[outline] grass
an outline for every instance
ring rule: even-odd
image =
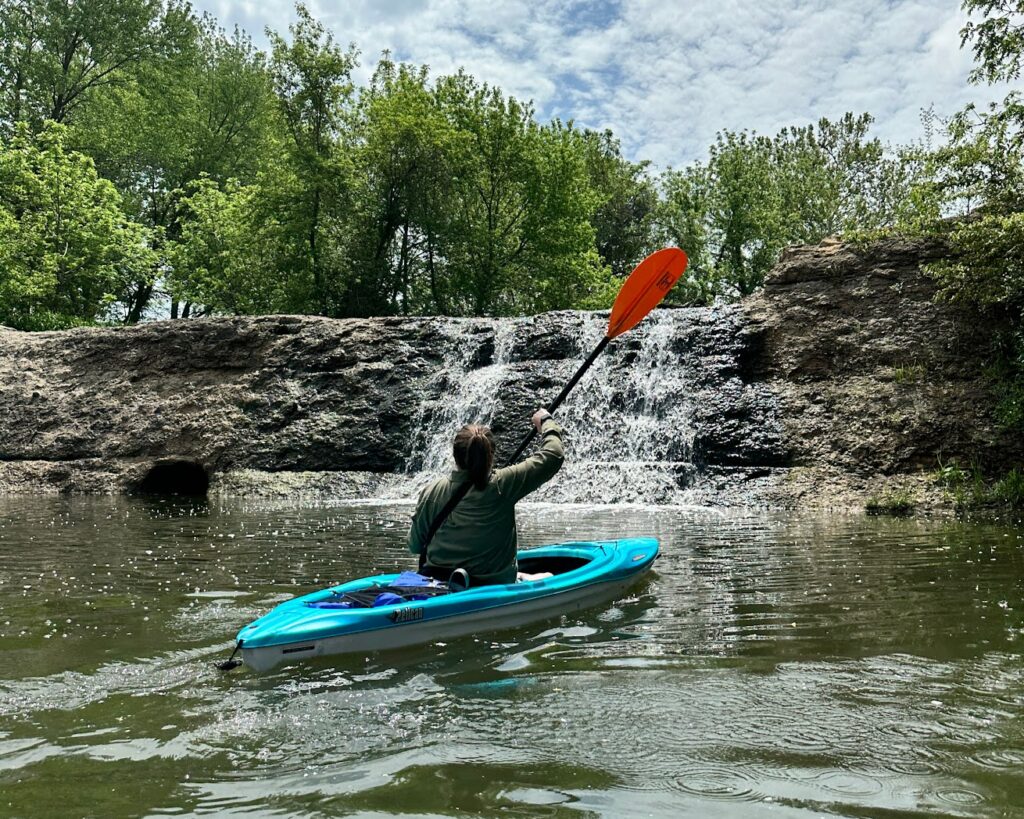
[[[941,465],[936,475],[936,481],[945,488],[957,509],[967,510],[988,507],[1004,507],[1016,510],[1024,509],[1024,469],[1017,467],[1012,468],[1002,477],[990,482],[986,480],[977,464],[973,464],[968,468],[964,468],[954,461]]]
[[[1015,467],[993,485],[991,489],[991,495],[1001,503],[1015,509],[1024,508],[1024,469],[1019,469]]]
[[[872,496],[867,501],[865,507],[868,514],[877,515],[904,516],[912,514],[916,505],[916,499],[911,491],[903,490],[888,492],[880,496]]]
[[[924,365],[920,364],[909,364],[895,367],[893,371],[893,375],[895,382],[900,384],[907,383],[916,383],[924,380],[926,373],[926,369]]]

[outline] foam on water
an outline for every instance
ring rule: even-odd
[[[693,398],[686,371],[673,344],[679,332],[679,319],[673,310],[653,313],[626,341],[617,341],[596,361],[556,414],[567,430],[568,459],[557,480],[544,489],[544,498],[561,502],[630,503],[689,505],[695,500],[688,488],[697,473],[691,462]],[[453,321],[438,323],[439,348],[445,351],[443,364],[427,394],[413,413],[415,421],[406,468],[402,475],[381,478],[374,493],[384,498],[413,497],[429,481],[453,468],[450,446],[455,433],[465,423],[491,424],[501,410],[500,397],[517,374],[512,357],[516,345],[531,328],[531,319],[495,319],[493,339],[475,321]],[[605,335],[606,321],[602,316],[584,314],[572,329],[571,345],[582,352],[566,371],[566,379]],[[529,419],[522,418],[522,435],[529,431]],[[483,347],[493,344],[493,353],[486,355]]]

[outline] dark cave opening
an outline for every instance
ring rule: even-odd
[[[151,467],[137,487],[137,493],[152,495],[176,495],[194,497],[205,497],[209,488],[209,475],[202,465],[193,461],[183,460],[170,460],[156,463]]]

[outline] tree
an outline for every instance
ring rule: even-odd
[[[271,31],[266,31],[272,47],[270,70],[287,131],[286,152],[298,184],[288,208],[288,219],[305,237],[301,255],[294,263],[308,267],[312,278],[314,303],[321,314],[330,314],[336,301],[339,275],[338,243],[332,234],[346,205],[350,165],[340,140],[343,124],[352,104],[353,90],[351,72],[356,63],[356,50],[341,51],[321,23],[315,20],[301,2],[296,7],[298,21],[289,27],[291,42]]]
[[[983,305],[1002,305],[1021,315],[1024,310],[1024,253],[1020,241],[1024,227],[1024,102],[1018,92],[1012,92],[1001,102],[980,110],[971,103],[947,123],[947,143],[928,155],[930,173],[921,193],[934,197],[934,215],[967,217],[950,222],[934,220],[925,230],[946,232],[952,254],[929,269],[943,282],[948,297]],[[971,22],[961,31],[962,43],[973,41],[975,54],[979,64],[971,76],[974,82],[991,82],[1018,77],[1024,48],[1021,18],[1023,4],[985,0],[965,0],[964,9],[991,15],[980,22]]]
[[[568,308],[599,309],[610,307],[618,289],[610,268],[604,263],[595,244],[595,230],[591,222],[604,196],[591,186],[586,149],[586,137],[574,128],[556,120],[538,130],[530,156],[531,162],[522,240],[524,244],[523,265],[525,274],[520,285],[522,293],[510,312],[525,313]]]
[[[308,304],[309,290],[307,282],[289,280],[287,273],[289,269],[282,256],[287,252],[288,244],[284,229],[267,207],[266,191],[274,186],[271,180],[263,179],[260,184],[244,185],[234,180],[223,185],[204,177],[191,185],[189,195],[180,201],[182,230],[176,239],[168,243],[167,256],[169,265],[168,284],[171,294],[185,305],[183,318],[187,318],[192,305],[199,305],[198,313],[257,314],[300,311]]]
[[[89,105],[78,114],[72,133],[76,145],[96,158],[98,169],[121,189],[136,218],[150,226],[157,250],[180,235],[179,200],[200,179],[212,179],[224,184],[231,178],[252,184],[260,168],[278,161],[274,135],[279,123],[264,57],[238,30],[231,36],[216,27],[209,18],[191,19],[191,30],[174,53],[152,58],[121,83],[96,93]],[[155,282],[140,283],[130,295],[127,320],[137,321],[153,294]],[[172,317],[179,313],[179,301],[172,291]]]
[[[0,143],[0,322],[22,329],[52,329],[93,322],[104,316],[129,282],[154,274],[155,260],[147,244],[145,230],[124,216],[119,195],[111,183],[99,177],[90,158],[65,149],[66,129],[51,123],[35,138],[25,124],[19,124],[10,143]]]
[[[595,298],[603,302],[607,278],[593,247],[593,229],[588,221],[599,201],[588,181],[584,142],[576,129],[558,122],[542,127],[535,122],[532,108],[461,73],[439,79],[434,90],[438,107],[455,131],[449,201],[439,222],[438,251],[445,264],[449,309],[459,315],[507,315],[539,309],[566,308]]]
[[[686,248],[691,257],[689,282],[673,296],[684,303],[706,303],[716,297],[736,298],[755,292],[785,245],[817,242],[828,236],[870,233],[897,223],[907,208],[907,196],[920,169],[903,154],[891,155],[879,140],[868,138],[871,116],[847,114],[836,123],[824,118],[815,125],[785,128],[772,138],[746,132],[723,132],[717,135],[706,163],[697,163],[681,171],[670,170],[662,176],[663,201],[659,208],[658,221],[662,238]]]
[[[452,166],[458,134],[436,105],[426,69],[394,64],[387,55],[380,61],[368,87],[360,95],[353,137],[353,214],[351,251],[352,266],[346,280],[346,303],[352,310],[368,310],[379,313],[426,313],[447,312],[449,299],[443,259],[439,258],[439,241],[452,187],[451,181],[458,171]]]
[[[1024,2],[1011,0],[964,0],[961,7],[969,13],[979,13],[983,16],[981,22],[969,21],[961,31],[961,47],[972,42],[976,66],[969,77],[975,83],[985,82],[990,83],[1015,80],[1019,78],[1024,56]]]
[[[994,337],[996,354],[993,358],[994,387],[1001,398],[996,411],[1005,424],[1024,429],[1024,243],[1024,101],[1016,90],[999,103],[993,103],[983,111],[971,103],[948,122],[946,143],[923,157],[929,174],[914,190],[925,218],[904,220],[904,230],[943,235],[949,249],[948,257],[928,266],[927,271],[941,283],[943,295],[1001,315],[1003,320],[1009,319],[1009,330]],[[977,65],[970,78],[975,83],[1018,79],[1024,55],[1024,4],[1002,0],[964,0],[963,9],[984,15],[982,20],[969,22],[961,32],[961,45],[972,43]]]
[[[595,234],[596,249],[602,261],[617,276],[626,276],[637,263],[654,249],[654,222],[658,201],[657,190],[647,174],[648,162],[630,162],[622,156],[620,144],[609,129],[602,132],[585,132],[584,142],[590,187],[599,195],[599,203],[590,218]]]
[[[695,281],[687,295],[719,293],[735,297],[749,294],[759,286],[786,240],[783,223],[782,193],[770,139],[745,132],[724,132],[719,134],[709,153],[707,165],[698,164],[681,172],[667,171],[665,178],[666,206],[662,223],[666,236],[692,252],[697,263],[691,276]],[[697,273],[704,281],[696,282]]]
[[[44,121],[68,122],[96,91],[123,81],[127,74],[153,55],[174,47],[178,36],[191,15],[187,5],[172,3],[165,8],[160,0],[91,0],[87,4],[70,0],[0,0],[0,32],[3,36],[0,52],[0,73],[8,90],[5,109],[0,116],[9,131],[17,121],[26,121],[38,130]]]

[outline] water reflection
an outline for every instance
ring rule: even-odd
[[[531,627],[390,653],[310,663],[260,675],[213,671],[238,627],[282,598],[360,574],[394,569],[412,562],[403,549],[409,506],[175,505],[114,499],[13,499],[0,501],[0,814],[127,816],[172,813],[342,815],[679,815],[806,815],[806,811],[858,816],[1007,816],[1024,811],[1020,774],[1024,758],[1024,670],[1020,655],[1024,532],[1008,526],[791,515],[725,515],[707,510],[528,506],[520,520],[527,542],[654,534],[664,546],[654,574],[607,607]]]

